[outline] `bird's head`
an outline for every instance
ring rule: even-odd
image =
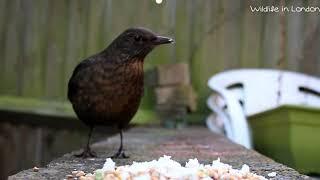
[[[121,57],[122,60],[129,60],[133,58],[138,58],[142,59],[157,46],[163,44],[173,43],[174,41],[173,39],[166,37],[157,35],[151,31],[147,29],[143,28],[131,28],[126,30],[115,39],[109,46],[111,51]]]

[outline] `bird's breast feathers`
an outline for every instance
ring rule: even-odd
[[[78,83],[78,87],[76,95],[73,101],[73,104],[77,104],[85,107],[94,111],[103,113],[108,112],[112,112],[116,113],[119,112],[136,110],[140,104],[140,100],[143,94],[143,62],[138,60],[131,62],[116,66],[110,67],[110,64],[97,64],[86,69],[85,72],[80,72],[84,75]]]

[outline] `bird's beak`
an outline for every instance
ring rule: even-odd
[[[174,43],[174,40],[171,38],[166,37],[162,36],[157,36],[157,38],[153,41],[155,45],[159,45],[163,44]]]

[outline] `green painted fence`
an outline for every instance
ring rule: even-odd
[[[72,71],[76,64],[88,56],[101,50],[109,44],[111,40],[125,29],[134,26],[143,26],[165,35],[173,36],[177,43],[173,46],[164,46],[157,49],[146,58],[146,70],[160,64],[179,62],[188,62],[191,68],[192,76],[192,81],[199,96],[200,112],[205,109],[204,100],[210,92],[206,85],[208,78],[218,72],[233,68],[275,68],[280,56],[280,15],[276,13],[251,13],[250,6],[278,4],[277,0],[260,1],[249,0],[166,0],[160,5],[151,0],[0,0],[0,95],[9,95],[47,99],[66,100],[66,85]],[[320,76],[320,26],[319,13],[286,13],[286,53],[285,68]],[[286,6],[320,6],[320,0],[286,0]],[[144,100],[144,107],[147,103],[148,96]]]

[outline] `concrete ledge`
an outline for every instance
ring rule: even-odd
[[[277,176],[273,179],[308,179],[308,177],[300,174],[295,170],[278,163],[252,150],[248,150],[241,146],[233,143],[221,136],[213,134],[205,128],[200,127],[196,127],[179,130],[173,130],[158,128],[134,128],[125,133],[125,147],[131,158],[123,160],[115,160],[118,165],[130,164],[133,161],[147,161],[158,158],[163,155],[170,155],[181,163],[185,162],[190,158],[196,158],[203,163],[210,163],[214,160],[220,157],[222,162],[227,163],[238,169],[243,164],[249,165],[252,171],[260,175],[267,176],[271,172],[277,172]],[[74,158],[71,153],[64,156],[53,161],[45,167],[39,169],[39,172],[35,172],[31,169],[23,171],[8,178],[11,179],[64,179],[66,175],[71,173],[75,169],[87,172],[91,172],[96,169],[101,168],[106,158],[117,150],[119,142],[119,136],[115,136],[104,141],[94,144],[94,149],[98,154],[99,158],[85,159]]]

